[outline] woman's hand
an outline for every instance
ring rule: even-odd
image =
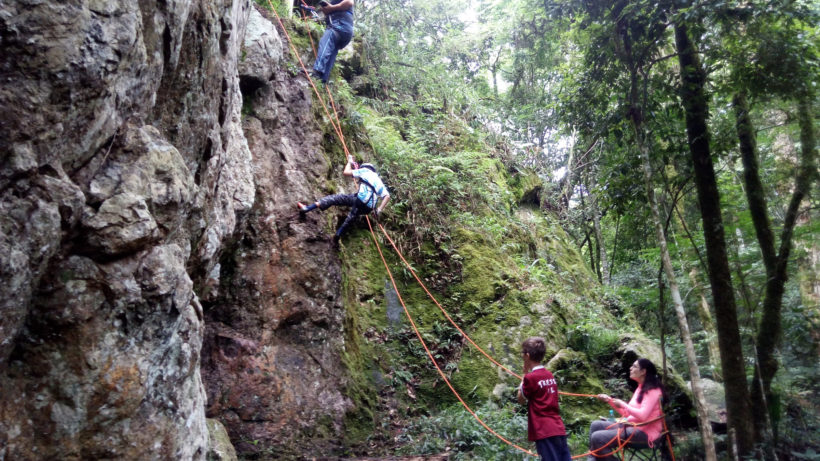
[[[625,402],[619,399],[615,399],[610,396],[606,394],[600,394],[595,397],[602,401],[603,401],[612,405],[616,408],[621,408],[627,405]]]

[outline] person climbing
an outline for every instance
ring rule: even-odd
[[[524,364],[524,376],[517,392],[517,399],[520,404],[527,404],[528,414],[528,439],[535,442],[537,451],[542,461],[571,461],[571,455],[568,446],[565,427],[560,415],[557,384],[553,374],[541,364],[546,351],[544,338],[532,337],[525,340],[522,344],[522,352]]]
[[[297,201],[297,206],[301,214],[305,214],[317,208],[324,210],[332,206],[351,206],[350,212],[343,223],[336,232],[333,238],[334,245],[338,243],[341,236],[354,219],[360,215],[367,214],[375,210],[374,214],[377,218],[382,213],[390,198],[389,192],[372,164],[364,163],[356,169],[352,154],[349,156],[343,172],[344,176],[350,176],[358,186],[357,194],[337,194],[326,196],[308,205]],[[377,206],[379,198],[382,202]]]
[[[645,358],[640,358],[633,363],[629,370],[629,378],[637,382],[638,386],[628,404],[622,400],[613,398],[605,394],[599,394],[596,398],[608,403],[616,411],[626,418],[626,424],[609,421],[593,421],[590,427],[590,451],[595,453],[588,456],[588,461],[601,460],[614,460],[618,458],[611,454],[613,448],[618,446],[612,440],[618,438],[622,441],[630,440],[625,446],[639,448],[652,447],[663,431],[661,401],[665,391],[655,365],[649,360]]]
[[[316,60],[313,67],[312,76],[319,79],[326,84],[330,78],[330,74],[335,62],[338,51],[345,47],[351,40],[353,36],[353,12],[354,0],[331,0],[330,3],[323,0],[319,2],[320,9],[325,16],[327,26],[324,34],[320,40]]]

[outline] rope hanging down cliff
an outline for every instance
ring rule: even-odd
[[[447,385],[462,405],[476,420],[482,426],[500,440],[509,445],[532,456],[536,456],[534,453],[511,442],[490,428],[467,404],[449,381],[430,352],[405,304],[385,259],[369,218],[366,218],[373,239],[398,298],[413,329],[427,353],[428,357]],[[389,242],[415,279],[456,329],[477,349],[488,359],[510,374],[520,379],[520,375],[513,372],[494,359],[475,343],[452,319],[419,278],[389,235],[381,224],[377,223],[384,236]],[[634,436],[634,431],[624,439],[620,438],[622,431],[618,431],[612,439],[603,446],[572,457],[572,459],[578,459],[590,455],[594,457],[599,457],[599,453],[616,443],[616,448],[605,455],[611,456],[623,451]],[[668,433],[666,426],[665,416],[662,414],[657,418],[640,423],[622,423],[636,429],[659,420],[663,421],[664,431]],[[563,392],[559,391],[559,395],[594,398],[596,395]],[[668,450],[674,461],[674,455],[669,437],[667,435]]]
[[[483,427],[501,441],[531,456],[536,456],[536,454],[508,440],[488,426],[466,403],[450,382],[433,357],[405,304],[385,259],[369,218],[365,216],[370,231],[386,270],[410,323],[429,358],[440,375],[450,389],[464,407],[476,420]],[[287,38],[288,43],[293,53],[296,57],[324,110],[337,136],[341,142],[347,159],[351,156],[343,134],[337,109],[329,88],[325,86],[335,117],[335,122],[328,109],[326,104],[297,51],[278,13],[269,0],[269,5]],[[421,281],[387,233],[383,226],[379,225],[380,229],[414,277],[454,327],[478,350],[488,359],[509,374],[520,379],[521,376],[510,370],[489,355],[479,346],[458,326]],[[618,447],[609,454],[615,454],[623,450],[632,438],[632,434],[627,438],[622,440],[619,433],[603,447],[572,457],[576,459],[589,455],[597,457],[599,451],[615,443]],[[594,398],[596,395],[559,392],[559,394],[566,396],[589,397]],[[633,428],[647,424],[655,420],[637,424],[629,423]],[[310,41],[315,54],[316,52],[311,35]],[[670,453],[672,452],[670,443]]]

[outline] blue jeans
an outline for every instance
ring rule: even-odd
[[[537,451],[542,461],[571,461],[571,456],[568,445],[566,436],[554,436],[538,440],[535,442]]]
[[[345,20],[334,20],[332,24],[328,26],[319,43],[319,48],[317,54],[317,58],[313,68],[314,73],[325,83],[329,80],[331,71],[334,65],[338,51],[345,47],[351,40],[353,36],[353,29],[352,18],[349,22]]]

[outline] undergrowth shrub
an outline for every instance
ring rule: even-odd
[[[539,458],[530,456],[500,440],[485,428],[461,405],[454,405],[433,416],[427,416],[419,419],[405,429],[396,437],[396,441],[402,445],[397,454],[427,455],[449,452],[452,460],[515,460],[534,461]],[[486,404],[473,409],[482,421],[507,440],[523,448],[535,452],[535,445],[527,440],[527,414],[526,407],[512,403],[512,390],[506,405],[500,408],[493,404]],[[581,432],[573,432],[567,427],[570,450],[573,454],[586,452],[588,443],[587,434]]]

